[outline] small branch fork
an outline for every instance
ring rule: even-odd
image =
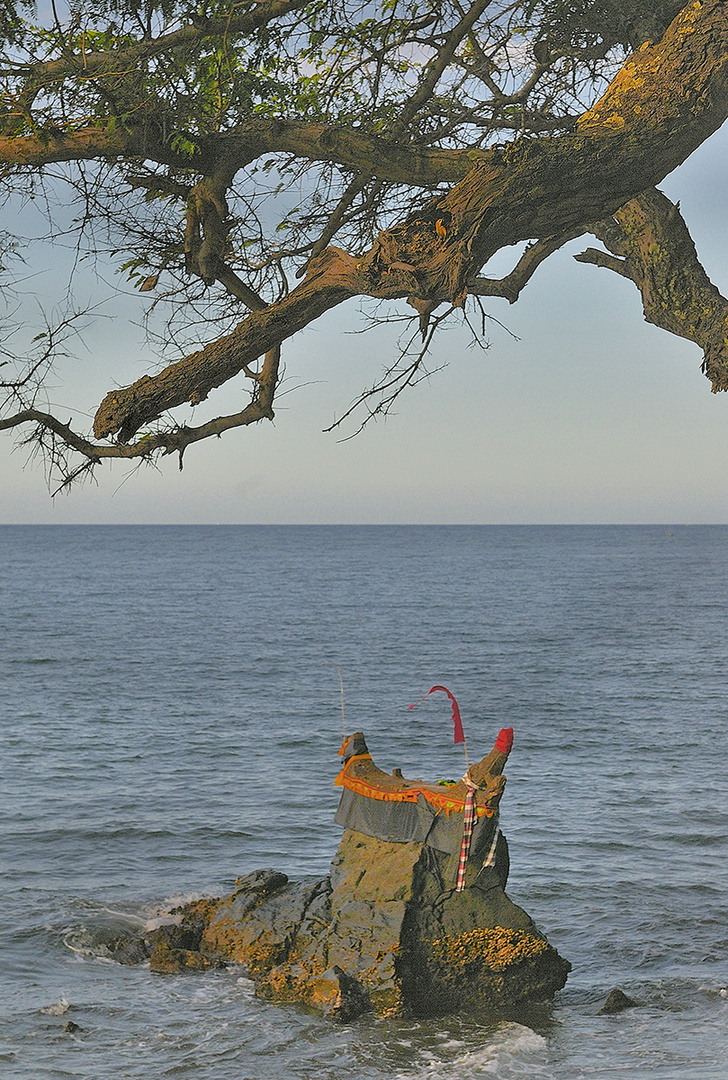
[[[544,238],[529,245],[524,252],[513,271],[503,279],[491,279],[479,277],[470,282],[468,289],[470,293],[479,296],[491,296],[505,298],[511,304],[515,303],[537,269],[545,260],[565,244],[583,234],[585,228],[577,227],[553,236]]]
[[[341,441],[347,441],[361,432],[371,420],[388,415],[395,401],[406,388],[412,387],[433,373],[433,369],[424,370],[423,365],[435,335],[442,324],[456,309],[452,306],[435,318],[429,319],[423,330],[419,327],[402,348],[397,362],[386,369],[381,379],[356,399],[339,418],[323,431],[328,433],[337,429],[356,411],[365,406],[366,413],[357,430]],[[408,355],[415,338],[422,336],[422,346],[412,360],[403,367],[402,362]],[[372,398],[378,398],[373,408],[369,404]],[[407,321],[413,321],[417,317],[411,316]]]
[[[51,414],[36,408],[26,408],[0,420],[0,431],[9,430],[31,422],[37,426],[23,441],[27,445],[44,445],[50,452],[50,461],[55,465],[63,479],[58,491],[68,486],[84,472],[107,459],[134,459],[151,460],[158,452],[164,456],[174,453],[179,454],[179,466],[182,470],[184,452],[189,445],[214,436],[220,437],[224,432],[233,428],[247,426],[261,420],[274,418],[272,404],[279,378],[281,350],[279,344],[267,352],[259,373],[248,371],[248,376],[255,379],[257,385],[253,400],[240,412],[214,418],[206,423],[195,427],[180,425],[169,430],[144,435],[133,443],[104,445],[93,442],[72,430],[70,423],[64,423]],[[69,450],[79,452],[86,460],[81,466],[71,469],[59,447],[59,443]],[[47,441],[49,434],[51,438],[50,446]]]

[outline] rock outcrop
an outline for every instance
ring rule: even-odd
[[[614,988],[610,992],[604,1004],[597,1015],[614,1015],[639,1006],[639,1002],[625,994],[620,988]]]
[[[429,785],[380,772],[372,763],[361,734],[351,737],[342,748],[346,763],[338,779],[345,789],[336,819],[346,827],[328,877],[295,883],[274,870],[260,870],[238,879],[233,894],[218,900],[198,901],[174,912],[178,924],[153,931],[140,940],[120,943],[116,958],[128,964],[148,955],[155,972],[198,970],[229,961],[244,964],[261,997],[307,1004],[338,1020],[350,1020],[366,1011],[424,1016],[475,1006],[501,1009],[523,1002],[549,998],[564,985],[570,966],[549,943],[525,911],[507,897],[508,845],[497,826],[497,808],[505,782],[502,772],[513,734],[503,731],[493,751],[468,773],[467,784]],[[471,790],[472,838],[462,857],[463,819],[469,786]]]

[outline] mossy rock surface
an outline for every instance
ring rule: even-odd
[[[296,883],[273,871],[259,871],[238,880],[234,894],[187,913],[187,923],[205,917],[200,947],[207,956],[214,955],[246,965],[261,997],[273,1000],[304,1003],[336,1019],[349,1019],[370,1008],[378,1014],[431,1015],[473,1006],[499,1008],[550,997],[564,985],[570,966],[548,943],[526,912],[506,896],[497,868],[469,868],[466,888],[458,894],[449,880],[451,858],[418,842],[393,843],[346,830],[328,878]]]
[[[497,867],[469,867],[464,891],[456,893],[451,879],[452,857],[420,842],[394,843],[346,829],[329,877],[294,883],[277,871],[261,870],[237,880],[235,891],[222,899],[197,901],[175,911],[178,923],[149,933],[138,951],[140,960],[151,952],[150,968],[159,974],[208,969],[217,963],[236,962],[245,965],[261,998],[305,1004],[334,1019],[350,1021],[369,1009],[380,1015],[427,1016],[471,1007],[497,1010],[549,998],[564,985],[570,966],[551,946],[525,911],[510,901]]]

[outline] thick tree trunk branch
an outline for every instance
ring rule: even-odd
[[[100,445],[92,442],[53,415],[31,407],[0,419],[0,431],[13,429],[29,423],[36,423],[36,433],[25,440],[29,444],[35,442],[43,443],[48,438],[57,439],[61,445],[82,455],[91,467],[105,459],[147,459],[160,452],[164,455],[178,452],[181,470],[184,452],[189,445],[208,438],[222,435],[227,430],[256,423],[263,419],[273,419],[272,404],[279,377],[281,346],[274,346],[266,355],[260,373],[248,372],[257,384],[253,398],[244,409],[236,413],[217,417],[197,427],[182,425],[167,431],[145,435],[133,443],[117,443],[110,445]],[[64,481],[62,487],[74,479],[78,471],[73,471]],[[54,454],[57,460],[61,454]]]
[[[200,155],[192,161],[173,151],[154,126],[118,126],[112,131],[90,126],[70,132],[58,129],[40,134],[0,135],[0,161],[9,165],[38,167],[52,162],[143,156],[160,163],[212,173],[222,161],[235,172],[264,155],[280,153],[306,160],[332,163],[387,182],[432,188],[442,183],[457,183],[471,170],[474,160],[489,160],[494,152],[420,147],[355,130],[319,123],[259,118],[231,131],[199,138]]]
[[[330,309],[357,293],[358,267],[356,260],[345,252],[331,248],[310,265],[308,276],[285,300],[251,313],[234,331],[184,359],[167,367],[156,377],[144,376],[130,387],[111,392],[103,400],[94,419],[94,435],[102,439],[118,431],[119,442],[129,441],[141,426],[167,410],[188,401],[197,403],[205,399],[211,390],[225,382],[262,355],[271,353],[278,345]],[[273,416],[270,393],[269,416]]]
[[[615,237],[612,221],[605,228],[599,223],[591,229],[614,254],[589,249],[575,258],[606,267],[632,280],[641,291],[645,320],[697,344],[704,350],[702,369],[711,382],[713,392],[728,390],[728,301],[711,282],[698,259],[694,244],[678,208],[661,192],[651,188],[616,211],[614,217],[620,229]]]
[[[609,215],[640,192],[663,179],[723,122],[728,112],[728,5],[720,0],[688,5],[671,24],[659,45],[645,46],[629,58],[599,102],[580,119],[576,133],[552,138],[519,141],[487,153],[448,194],[426,205],[421,212],[381,234],[375,246],[359,260],[333,247],[312,263],[305,281],[283,300],[251,315],[231,334],[160,372],[107,395],[95,416],[94,429],[97,438],[113,436],[127,441],[143,424],[187,400],[199,400],[257,358],[348,297],[359,294],[382,298],[407,296],[433,307],[442,300],[462,306],[470,281],[495,251],[525,239],[553,237]]]
[[[146,140],[137,132],[131,132],[118,128],[113,131],[103,130],[97,127],[86,127],[69,133],[58,130],[51,132],[21,136],[9,135],[0,135],[0,162],[13,166],[28,166],[37,167],[56,162],[111,159],[145,154],[151,150],[150,156],[156,156],[153,149],[146,145]]]

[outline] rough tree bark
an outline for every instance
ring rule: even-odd
[[[594,233],[608,249],[609,253],[590,248],[575,257],[580,261],[606,267],[633,281],[641,292],[645,319],[653,324],[698,344],[704,351],[702,369],[711,381],[713,392],[728,390],[728,302],[710,280],[698,259],[696,249],[678,207],[659,191],[653,188],[645,191],[616,211],[613,218],[593,226]]]

